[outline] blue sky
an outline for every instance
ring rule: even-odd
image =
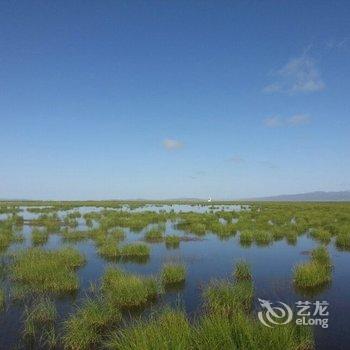
[[[350,190],[350,1],[33,1],[1,1],[0,8],[0,198],[80,199],[208,197],[228,199],[320,190]]]

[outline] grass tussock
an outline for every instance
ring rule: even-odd
[[[245,261],[241,260],[242,261],[237,262],[235,266],[234,273],[234,277],[236,281],[251,281],[252,279],[251,269],[249,264]]]
[[[36,302],[32,305],[30,307],[26,306],[24,310],[23,318],[24,320],[24,326],[23,333],[24,337],[33,339],[38,338],[41,333],[43,329],[47,329],[52,328],[57,317],[57,311],[54,303],[50,298],[45,297]]]
[[[233,315],[228,316],[221,313],[210,313],[201,318],[194,330],[192,338],[192,349],[204,350],[219,349],[232,349],[269,350],[273,349],[294,350],[310,350],[314,348],[313,337],[309,328],[304,326],[297,326],[291,323],[286,325],[270,328],[264,326],[259,321],[238,309]]]
[[[331,282],[332,276],[331,271],[332,273],[331,260],[329,254],[327,250],[324,246],[320,246],[311,252],[311,261],[297,265],[294,269],[294,281],[295,285],[299,288],[315,288],[328,283]]]
[[[162,230],[155,228],[146,232],[144,237],[146,241],[151,242],[159,242],[163,241],[164,237],[164,233]]]
[[[42,292],[64,293],[78,290],[79,283],[74,271],[76,269],[84,264],[85,258],[77,250],[70,248],[63,248],[59,250],[51,251],[47,251],[40,248],[32,248],[27,250],[18,252],[14,254],[14,262],[10,269],[11,278],[15,281],[28,287],[33,291]]]
[[[180,237],[176,235],[166,235],[165,238],[165,243],[167,248],[178,248],[180,244]]]
[[[213,280],[204,291],[203,296],[206,309],[210,310],[212,312],[222,312],[230,314],[234,313],[238,310],[244,310],[248,311],[251,309],[253,296],[253,283],[250,281],[240,281],[234,283],[228,280]]]
[[[102,300],[97,300],[89,299],[85,301],[84,305],[77,309],[76,312],[67,319],[64,324],[64,330],[63,343],[65,349],[76,350],[87,350],[99,344],[102,338],[103,333],[108,327],[117,323],[121,320],[121,313],[117,308],[113,308],[108,305]]]
[[[134,350],[169,350],[173,349],[180,350],[190,349],[191,331],[191,327],[184,313],[180,311],[175,311],[169,309],[158,315],[153,315],[148,321],[139,321],[129,328],[121,330],[113,334],[105,344],[107,349]]]
[[[141,243],[131,243],[124,245],[121,249],[121,256],[124,257],[148,257],[150,254],[150,249],[148,245]]]
[[[32,231],[32,242],[33,246],[43,245],[43,244],[47,243],[49,235],[48,231],[44,230],[40,230],[36,228],[35,227]]]
[[[240,241],[240,244],[244,246],[251,245],[254,239],[254,232],[247,230],[241,232],[239,237]]]
[[[186,267],[184,264],[178,263],[166,263],[165,265],[164,263],[161,273],[161,279],[163,284],[166,285],[177,284],[185,281],[186,275]]]
[[[340,250],[344,250],[349,251],[350,249],[350,233],[343,233],[338,235],[337,234],[336,241],[336,247]]]
[[[120,269],[111,267],[107,269],[103,277],[102,284],[102,290],[105,297],[108,301],[111,307],[124,308],[129,308],[138,307],[157,297],[160,292],[159,283],[154,277],[144,277],[126,273]]]
[[[190,350],[234,349],[265,350],[277,349],[290,350],[310,350],[314,348],[313,337],[309,327],[297,326],[292,323],[272,328],[265,327],[253,317],[239,310],[232,316],[217,312],[206,313],[191,325],[183,311],[166,309],[161,314],[152,314],[148,320],[135,322],[132,326],[113,333],[105,344],[106,349],[131,350]]]

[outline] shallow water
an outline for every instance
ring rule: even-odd
[[[256,309],[258,309],[258,298],[284,302],[292,307],[297,300],[325,300],[329,302],[329,329],[323,329],[319,327],[315,327],[316,349],[346,349],[350,343],[350,333],[346,330],[350,329],[350,271],[350,253],[338,251],[334,248],[333,242],[328,245],[334,267],[332,284],[315,295],[311,296],[305,296],[294,290],[292,283],[292,269],[295,264],[309,259],[308,255],[303,253],[319,245],[305,235],[300,237],[295,245],[288,244],[285,240],[274,242],[268,246],[261,246],[253,245],[249,247],[241,246],[237,236],[222,241],[215,234],[207,234],[201,240],[181,241],[178,249],[167,249],[164,242],[151,244],[151,254],[149,259],[146,263],[124,262],[109,262],[98,256],[95,249],[94,242],[90,240],[76,243],[68,243],[86,255],[87,263],[77,271],[80,281],[80,291],[75,295],[62,298],[56,302],[61,320],[74,310],[74,305],[83,300],[92,283],[98,284],[106,266],[111,265],[121,266],[124,270],[145,275],[156,274],[160,271],[162,263],[170,259],[180,260],[187,265],[187,276],[186,281],[182,289],[174,291],[169,291],[155,304],[150,307],[154,309],[165,304],[182,305],[190,316],[194,317],[200,308],[202,300],[201,295],[202,288],[213,278],[230,278],[232,274],[234,263],[243,258],[251,264],[254,280]],[[7,309],[0,314],[0,348],[9,349],[13,348],[20,342],[22,325],[21,321],[22,305],[7,302]],[[30,239],[31,228],[25,224],[23,230],[26,240],[21,244],[12,245],[9,251],[31,246]],[[62,240],[60,236],[51,233],[48,243],[44,247],[48,249],[56,248],[62,246]],[[126,242],[141,240],[147,228],[137,233],[127,230]],[[174,223],[168,222],[166,233],[182,235],[189,235],[174,228]],[[37,214],[28,213],[24,207],[20,215],[29,215],[25,219],[36,218]],[[80,208],[81,213],[101,209],[97,208]],[[190,208],[169,206],[170,209],[186,211]],[[160,210],[161,206],[152,209],[148,205],[147,210]],[[79,229],[85,228],[81,218]],[[59,215],[65,215],[68,211],[64,211]],[[224,206],[229,211],[232,207]]]

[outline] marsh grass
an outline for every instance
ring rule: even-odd
[[[19,232],[17,232],[13,225],[12,221],[10,219],[0,222],[0,253],[8,248],[11,244],[15,243],[19,243],[23,241],[24,239],[23,235]]]
[[[210,313],[203,316],[195,327],[192,337],[192,349],[204,350],[219,349],[236,349],[265,350],[279,349],[288,350],[310,350],[314,348],[313,336],[310,328],[303,326],[297,326],[292,323],[272,328],[266,327],[254,318],[241,310],[237,310],[234,314],[228,316],[225,314],[217,312]]]
[[[116,259],[121,256],[120,255],[121,253],[118,244],[118,240],[112,237],[105,237],[104,239],[99,241],[97,245],[97,250],[98,254],[107,259]]]
[[[4,290],[0,287],[0,313],[5,307],[5,294]]]
[[[329,254],[326,248],[321,246],[311,251],[311,261],[297,265],[294,269],[294,282],[297,288],[314,288],[322,286],[327,284],[331,282],[332,275],[331,274],[332,270],[331,261]]]
[[[47,251],[40,248],[32,248],[27,250],[14,253],[14,262],[10,269],[11,278],[18,283],[26,285],[31,290],[39,292],[45,292],[62,293],[71,292],[77,290],[79,285],[78,280],[75,274],[74,270],[78,268],[84,264],[85,260],[84,256],[72,248],[63,248],[59,250],[51,251]]]
[[[35,302],[31,307],[25,306],[23,317],[24,321],[24,326],[23,333],[24,337],[37,338],[43,329],[49,326],[53,326],[54,322],[57,317],[57,311],[55,305],[53,301],[46,297]]]
[[[292,245],[296,245],[298,239],[298,235],[296,231],[290,230],[286,232],[285,237],[288,244]]]
[[[160,313],[153,314],[146,320],[136,320],[132,326],[115,331],[104,344],[107,349],[130,350],[199,350],[230,349],[269,350],[273,349],[294,350],[310,350],[314,348],[313,336],[309,327],[303,326],[297,326],[292,323],[272,328],[265,327],[260,322],[250,315],[238,310],[232,315],[216,312],[206,313],[193,324],[189,322],[185,313],[180,310],[165,309]]]
[[[251,281],[252,279],[251,269],[249,264],[245,261],[241,260],[242,261],[237,262],[235,266],[234,273],[235,274],[233,274],[236,281]]]
[[[102,290],[104,295],[112,307],[129,308],[139,307],[145,304],[149,301],[157,297],[157,296],[161,291],[158,281],[152,277],[144,277],[126,273],[119,269],[110,267],[106,271],[103,277],[102,284]]]
[[[77,308],[76,312],[69,317],[64,323],[64,330],[63,343],[65,349],[80,350],[90,349],[99,344],[105,331],[109,327],[118,323],[121,319],[121,312],[115,307],[112,308],[101,299],[87,299],[82,306]]]
[[[311,237],[320,242],[327,243],[329,243],[330,242],[332,238],[332,233],[327,230],[320,228],[322,229],[311,230],[311,232],[309,233]]]
[[[324,246],[320,246],[311,251],[311,260],[317,263],[321,264],[330,268],[331,266],[331,259],[329,253],[325,247]]]
[[[131,243],[124,245],[121,249],[120,255],[123,257],[148,257],[150,254],[150,249],[148,245],[141,243]]]
[[[245,230],[241,232],[239,237],[241,245],[246,246],[247,246],[251,245],[254,239],[254,232],[246,230]]]
[[[146,232],[144,237],[146,241],[151,242],[159,242],[163,241],[164,237],[164,233],[163,231],[156,228],[155,228]]]
[[[255,231],[254,234],[254,241],[255,241],[257,245],[264,246],[266,246],[273,242],[273,237],[271,233],[267,231]]]
[[[178,284],[185,281],[186,275],[186,267],[184,264],[180,263],[171,262],[163,265],[161,273],[161,279],[163,284],[165,285],[169,285]]]
[[[167,248],[172,248],[174,249],[179,247],[180,243],[180,237],[175,235],[166,235],[165,238],[165,244]]]
[[[148,321],[137,321],[130,327],[123,329],[112,334],[110,338],[105,345],[107,349],[132,350],[186,350],[190,349],[191,333],[191,327],[184,312],[167,309],[159,315],[152,314]]]
[[[64,242],[69,242],[73,243],[83,241],[87,239],[89,234],[89,231],[84,231],[72,230],[68,228],[65,228],[60,231],[61,238],[62,237]]]
[[[344,250],[349,251],[350,249],[350,234],[344,233],[340,234],[338,234],[336,238],[336,247],[340,250]]]
[[[238,310],[244,310],[248,311],[252,308],[253,290],[253,285],[252,281],[238,281],[234,283],[228,280],[212,280],[209,284],[203,293],[204,303],[206,308],[211,312],[222,312],[232,314]]]
[[[32,231],[32,244],[35,246],[46,244],[48,240],[49,236],[49,235],[48,231],[44,230],[40,230],[36,228],[35,227]]]

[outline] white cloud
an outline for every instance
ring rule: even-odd
[[[304,114],[296,114],[289,117],[281,118],[283,117],[275,116],[269,117],[263,120],[265,126],[271,128],[275,128],[279,127],[290,126],[294,127],[308,124],[311,122],[311,118],[308,115]]]
[[[310,123],[310,118],[308,115],[302,114],[297,114],[285,119],[288,125],[294,126],[305,125]]]
[[[272,116],[265,119],[264,118],[264,122],[265,126],[266,126],[270,128],[274,128],[279,127],[283,125],[283,122],[280,117],[276,116]]]
[[[174,150],[179,149],[183,147],[183,143],[180,141],[173,139],[166,139],[163,141],[163,145],[165,149],[170,150]]]
[[[276,77],[276,81],[263,87],[263,92],[268,93],[280,92],[292,94],[299,93],[309,93],[323,90],[325,88],[325,84],[322,79],[321,75],[318,70],[313,59],[312,59],[304,54],[301,56],[290,60],[280,69],[275,72]]]

